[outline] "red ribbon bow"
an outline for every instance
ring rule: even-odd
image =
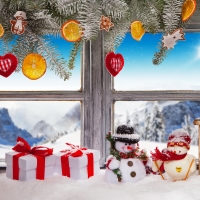
[[[35,156],[37,160],[36,177],[36,179],[39,179],[44,180],[45,170],[45,157],[53,154],[53,149],[51,148],[41,146],[37,146],[32,148],[31,147],[26,140],[20,137],[17,138],[17,144],[11,149],[18,152],[20,152],[20,153],[13,156],[13,179],[18,180],[19,180],[19,161],[18,163],[19,158],[26,155],[31,154]]]
[[[78,145],[74,145],[69,143],[66,143],[67,145],[71,147],[71,149],[69,150],[64,150],[60,152],[65,154],[61,156],[61,161],[62,175],[65,176],[70,177],[70,173],[69,160],[69,156],[75,157],[79,157],[83,155],[84,154],[83,151],[88,149],[86,148],[79,148],[79,146]],[[93,153],[87,152],[86,155],[88,159],[88,164],[87,168],[88,174],[88,178],[94,175],[94,168],[93,166],[94,162]]]

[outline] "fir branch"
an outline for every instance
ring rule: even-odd
[[[159,52],[156,52],[154,55],[154,57],[152,61],[154,65],[158,65],[161,64],[166,57],[166,55],[169,50],[165,47],[163,47],[162,43],[159,43],[159,47],[157,48],[159,48]]]
[[[94,39],[98,36],[100,24],[100,21],[102,13],[102,8],[99,1],[91,0],[83,0],[82,3],[78,12],[78,16],[77,18],[83,30],[83,34],[82,39],[85,40],[89,40]]]
[[[81,1],[79,0],[67,0],[69,1],[65,0],[53,0],[55,3],[57,7],[59,12],[64,15],[67,16],[73,15],[77,13],[79,9]]]
[[[61,79],[66,80],[70,78],[71,74],[71,72],[67,71],[66,67],[67,65],[63,58],[59,58],[59,54],[53,44],[47,38],[43,38],[39,37],[29,29],[27,29],[27,30],[24,34],[17,38],[16,43],[13,47],[13,51],[18,58],[19,59],[19,63],[16,71],[20,71],[22,66],[23,61],[27,54],[32,53],[38,53],[42,55],[46,60],[47,62],[47,66],[49,69],[54,71],[56,75],[58,75]]]
[[[146,32],[154,33],[158,31],[160,28],[161,20],[160,16],[162,11],[162,1],[153,1],[149,2],[148,0],[133,0],[133,4],[130,4],[133,6],[132,10],[133,8],[136,12],[136,15],[137,19],[141,21],[143,25]]]
[[[171,33],[176,29],[181,27],[179,27],[181,20],[181,15],[182,7],[184,0],[164,0],[165,2],[164,8],[163,11],[163,16],[164,30],[165,34]]]
[[[37,49],[38,52],[44,56],[48,64],[46,65],[51,69],[49,70],[53,70],[57,76],[58,75],[61,79],[65,80],[64,81],[70,78],[71,74],[71,72],[68,72],[66,68],[66,63],[63,58],[59,58],[59,54],[56,49],[51,43],[51,42],[46,39],[40,38],[39,39]]]
[[[129,16],[127,12],[127,15],[125,16],[120,20],[115,20],[113,21],[114,25],[111,30],[107,33],[105,35],[104,43],[104,47],[105,53],[112,52],[110,51],[115,51],[120,45],[124,39],[126,35],[126,34],[129,30],[131,21]]]
[[[126,15],[126,13],[128,10],[129,9],[126,3],[122,0],[114,0],[116,1],[110,0],[103,0],[102,3],[102,8],[106,14],[107,15],[112,17],[110,18],[116,19],[120,19]]]
[[[32,32],[31,34],[30,32],[28,35],[26,31],[25,33],[21,35],[21,36],[16,39],[15,43],[12,48],[12,52],[15,54],[18,59],[18,65],[16,71],[17,72],[21,71],[23,61],[26,56],[30,53],[37,53],[36,46],[38,42],[38,38],[33,36]]]
[[[43,11],[38,13],[34,13],[33,18],[33,20],[31,20],[27,23],[29,23],[29,28],[34,32],[39,35],[49,35],[47,34],[59,35],[60,33],[60,26],[56,21],[55,19],[50,16],[45,10]]]
[[[50,0],[46,0],[46,6],[45,6],[48,11],[48,15],[49,13],[56,21],[59,25],[61,25],[66,21],[72,19],[76,19],[77,15],[77,13],[81,4],[81,0],[74,0],[76,1],[70,0]]]
[[[33,12],[42,12],[40,11],[45,10],[45,2],[42,0],[43,1],[39,0],[35,0],[33,1],[26,1],[25,7],[25,11],[26,10]]]
[[[73,44],[73,48],[70,53],[70,58],[68,64],[68,68],[71,70],[73,70],[75,66],[75,60],[78,53],[80,49],[81,44],[80,40],[79,42],[74,42]]]

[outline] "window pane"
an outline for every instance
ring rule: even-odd
[[[75,68],[71,71],[72,75],[69,80],[65,81],[48,68],[44,75],[40,78],[36,80],[31,80],[26,77],[21,71],[17,73],[18,72],[13,72],[10,76],[6,78],[2,76],[0,76],[0,90],[3,91],[41,91],[46,90],[50,91],[57,90],[80,90],[81,86],[81,63],[80,52],[79,52],[76,58],[75,64]],[[72,46],[73,48],[72,43],[68,42],[60,37],[58,38],[50,37],[54,45],[58,47],[58,51],[60,54],[60,58],[64,58],[67,64]]]
[[[173,131],[177,129],[183,128],[187,131],[191,138],[191,148],[190,152],[198,158],[198,145],[197,147],[198,139],[198,126],[193,125],[193,121],[200,116],[200,101],[117,101],[115,104],[115,117],[114,122],[115,130],[121,124],[129,124],[134,127],[134,132],[140,135],[140,141],[139,143],[142,148],[146,148],[150,153],[150,150],[154,150],[157,146],[162,148],[166,148],[166,142],[167,144],[169,134]]]
[[[37,145],[41,145],[54,148],[54,153],[67,148],[66,142],[72,143],[80,146],[80,102],[52,101],[51,102],[47,101],[10,101],[6,102],[1,100],[0,105],[0,159],[3,159],[5,156],[5,152],[10,151],[12,147],[16,144],[16,138],[19,136],[25,139],[32,146]]]
[[[134,40],[129,32],[121,45],[117,50],[117,53],[121,53],[123,55],[125,62],[124,68],[122,70],[114,79],[114,86],[116,90],[200,90],[200,82],[198,70],[200,65],[200,33],[195,33],[187,32],[184,37],[187,40],[183,41],[178,41],[174,48],[167,53],[167,56],[164,60],[160,65],[153,65],[152,61],[155,52],[159,52],[157,48],[158,44],[162,39],[162,33],[153,34],[145,33],[145,34],[140,42]]]

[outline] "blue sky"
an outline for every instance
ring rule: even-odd
[[[157,47],[159,43],[162,39],[162,33],[152,34],[148,34],[147,32],[139,42],[133,39],[129,32],[121,45],[117,50],[116,53],[120,53],[123,55],[125,62],[124,68],[122,70],[115,78],[115,88],[121,90],[140,90],[175,89],[173,90],[180,89],[200,89],[200,81],[198,71],[200,64],[200,33],[185,33],[185,41],[178,41],[174,48],[167,53],[167,57],[165,59],[159,66],[153,65],[152,60],[154,56],[154,53],[158,51]]]
[[[24,76],[21,70],[19,73],[14,72],[8,77],[6,78],[2,76],[0,76],[0,90],[30,90],[28,91],[35,90],[79,90],[81,86],[80,61],[80,53],[79,53],[76,59],[75,64],[75,69],[71,71],[72,75],[69,80],[64,81],[63,79],[60,79],[60,77],[56,75],[54,71],[50,71],[47,67],[47,70],[45,74],[40,78],[36,80],[31,80]],[[68,61],[70,52],[72,48],[72,43],[68,42],[61,37],[57,37],[57,38],[53,37],[55,38],[52,41],[58,49],[59,54],[60,52],[60,57],[62,57],[67,61]]]
[[[170,50],[165,59],[161,64],[157,66],[152,64],[152,60],[156,51],[157,51],[158,44],[162,39],[162,33],[152,34],[145,33],[143,37],[139,42],[133,39],[130,33],[128,33],[120,47],[116,51],[115,53],[121,53],[125,60],[125,65],[121,72],[114,78],[116,90],[175,90],[179,89],[184,90],[200,90],[200,82],[198,70],[200,65],[200,33],[187,33],[185,35],[185,41],[178,41],[173,50]],[[35,81],[29,79],[22,74],[22,72],[12,74],[7,78],[0,76],[0,90],[77,90],[81,88],[80,62],[81,60],[80,53],[76,59],[75,69],[71,71],[72,73],[70,80],[64,81],[57,76],[53,71],[47,70],[43,77]],[[68,42],[61,37],[57,37],[52,40],[57,47],[60,54],[67,62],[68,60],[70,51],[72,47],[72,43]]]

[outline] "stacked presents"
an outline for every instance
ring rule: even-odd
[[[52,148],[42,147],[44,146],[38,146],[31,148],[29,144],[22,138],[18,137],[17,140],[17,144],[13,148],[14,151],[6,153],[5,161],[7,165],[6,172],[6,176],[11,179],[25,181],[34,179],[38,179],[43,180],[52,176],[56,174],[78,180],[84,180],[89,178],[99,173],[100,169],[99,164],[100,156],[100,152],[97,150],[92,150],[84,148],[80,148],[77,146],[67,143],[71,148],[70,150],[64,150],[58,153],[54,154]]]

